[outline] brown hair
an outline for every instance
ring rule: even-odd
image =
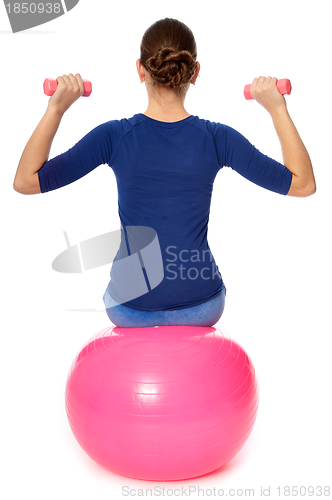
[[[195,38],[191,30],[183,23],[174,19],[166,18],[156,22],[146,30],[141,41],[140,52],[140,59],[143,66],[150,74],[154,81],[171,88],[180,87],[190,82],[195,72],[197,53]]]

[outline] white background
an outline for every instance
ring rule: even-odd
[[[70,364],[86,340],[110,323],[105,312],[70,312],[65,309],[92,307],[103,309],[102,296],[109,280],[109,265],[78,276],[53,272],[51,262],[66,246],[63,230],[67,232],[71,244],[119,228],[116,182],[112,170],[104,164],[77,182],[47,194],[26,196],[16,193],[12,186],[19,159],[28,140],[45,111],[48,99],[42,91],[44,78],[79,72],[93,83],[93,94],[76,102],[65,115],[52,146],[51,157],[66,151],[95,126],[108,120],[128,117],[147,109],[146,87],[140,84],[135,65],[143,32],[156,20],[169,16],[185,22],[195,33],[202,76],[190,90],[185,104],[188,112],[203,118],[228,124],[246,136],[260,151],[282,162],[281,148],[270,117],[256,102],[243,99],[243,86],[261,75],[291,79],[294,91],[287,97],[288,109],[311,157],[317,182],[317,194],[303,199],[280,196],[257,187],[225,167],[215,180],[208,235],[209,243],[228,290],[226,308],[218,326],[240,342],[254,362],[260,386],[260,405],[256,425],[245,447],[226,467],[205,477],[182,482],[160,484],[168,488],[168,497],[180,487],[255,489],[255,498],[260,497],[260,486],[271,487],[271,497],[278,498],[277,486],[331,486],[331,321],[330,317],[331,247],[331,47],[330,6],[328,1],[278,0],[246,0],[190,2],[169,0],[165,2],[83,0],[69,13],[45,25],[12,35],[4,6],[0,4],[1,102],[1,137],[0,162],[3,181],[1,192],[1,304],[2,316],[1,349],[1,445],[2,458],[0,495],[7,499],[98,499],[122,498],[122,487],[151,488],[158,484],[120,477],[99,467],[81,450],[70,430],[64,407],[64,388]]]

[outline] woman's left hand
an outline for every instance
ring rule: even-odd
[[[254,79],[251,85],[250,92],[253,98],[261,105],[272,115],[277,109],[283,109],[287,108],[286,101],[283,95],[281,95],[277,87],[277,78],[267,77],[268,78],[262,77]]]

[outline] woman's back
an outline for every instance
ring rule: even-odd
[[[164,281],[147,294],[126,303],[129,307],[145,310],[155,310],[188,307],[202,303],[221,291],[223,284],[207,242],[207,230],[213,183],[220,166],[213,140],[207,129],[204,121],[192,116],[174,123],[159,122],[140,114],[126,121],[126,126],[130,125],[131,129],[122,140],[109,163],[115,174],[118,187],[119,213],[122,227],[133,226],[150,226],[156,231],[158,238],[164,265]],[[114,299],[120,301],[111,283],[121,281],[111,274],[109,292]]]
[[[69,151],[49,161],[38,173],[42,192],[59,188],[78,179],[102,163],[107,163],[113,170],[117,181],[119,214],[122,228],[137,226],[151,227],[157,234],[164,266],[164,281],[147,293],[128,301],[123,286],[125,282],[128,289],[134,289],[134,269],[129,280],[120,275],[125,271],[116,266],[112,267],[108,290],[113,299],[134,309],[149,311],[190,307],[203,303],[222,291],[224,285],[207,241],[208,224],[213,184],[218,171],[224,166],[229,166],[251,181],[263,187],[281,194],[287,194],[292,178],[291,173],[281,164],[261,153],[240,134],[228,126],[191,116],[176,122],[163,122],[152,119],[143,114],[138,114],[129,119],[109,121],[95,128]],[[128,255],[126,242],[122,240],[118,260]]]

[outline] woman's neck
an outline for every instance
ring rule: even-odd
[[[144,114],[149,117],[159,121],[169,122],[173,122],[182,120],[186,118],[191,115],[184,108],[184,96],[180,95],[175,92],[171,92],[169,91],[149,96],[149,102],[148,107]]]

